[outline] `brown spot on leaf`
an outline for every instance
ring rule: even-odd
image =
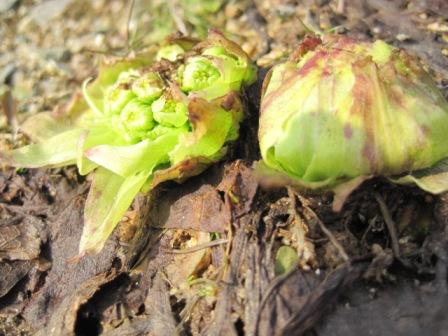
[[[403,96],[399,89],[391,87],[389,91],[388,89],[388,94],[390,98],[391,101],[398,106],[404,108],[405,106],[403,99]]]
[[[424,136],[428,136],[429,135],[431,131],[429,127],[426,125],[421,125],[420,128],[421,131]]]
[[[350,124],[348,123],[346,123],[344,127],[344,135],[346,139],[351,139],[353,135],[353,130]]]
[[[119,84],[119,89],[126,90],[130,90],[131,88],[131,84],[127,82],[123,82]]]
[[[356,73],[356,80],[353,86],[352,90],[352,94],[354,98],[354,103],[351,109],[351,113],[356,114],[364,113],[370,109],[372,105],[371,88],[371,84],[369,79],[365,74]]]
[[[230,92],[226,95],[221,103],[221,107],[226,110],[228,111],[231,110],[234,105],[235,101],[237,97],[237,93],[233,91],[231,92]]]
[[[261,107],[260,114],[262,115],[269,107],[277,98],[281,96],[281,93],[285,91],[296,83],[296,79],[295,75],[291,75],[288,78],[284,72],[282,79],[282,85],[277,90],[271,91],[268,95],[264,96],[269,84],[270,79],[272,75],[272,69],[266,77],[263,83],[262,92],[263,98],[261,103]],[[297,72],[292,72],[294,74]],[[290,74],[290,72],[287,73]]]
[[[369,139],[368,139],[365,144],[362,151],[362,155],[368,160],[371,167],[372,168],[376,167],[375,166],[376,160],[377,159],[376,156],[375,148],[372,141]]]
[[[168,180],[175,180],[181,182],[190,176],[194,176],[199,174],[207,168],[211,163],[209,159],[202,157],[198,157],[187,159],[166,169],[158,170],[154,173],[154,177],[150,188],[155,188],[159,184]]]
[[[300,69],[298,73],[300,77],[301,76],[305,76],[312,70],[318,66],[318,62],[322,60],[324,60],[325,61],[328,57],[329,53],[326,51],[322,50],[318,51],[307,61],[305,63]]]
[[[318,37],[314,36],[307,36],[295,51],[290,55],[289,60],[296,62],[300,60],[302,56],[306,54],[308,52],[317,49],[315,48],[321,44],[322,44],[322,40]]]
[[[88,157],[88,158],[96,155],[97,153],[98,155],[99,149],[95,147],[88,149],[84,152],[86,157]]]
[[[206,115],[207,111],[208,110],[204,109],[204,105],[207,105],[205,100],[201,98],[195,97],[190,100],[190,101],[188,105],[188,112],[189,120],[193,126],[194,127],[196,126],[201,119],[202,118]]]
[[[330,34],[325,37],[325,41],[323,42],[327,43],[328,42],[332,48],[339,49],[351,50],[352,45],[358,44],[360,42],[353,38],[353,37],[341,35],[334,34],[332,35]]]

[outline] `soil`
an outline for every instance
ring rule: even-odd
[[[0,5],[0,91],[2,110],[0,117],[0,150],[25,143],[27,139],[20,131],[20,124],[30,115],[45,111],[60,112],[85,79],[95,75],[99,60],[105,55],[124,55],[161,39],[167,29],[176,29],[201,36],[206,25],[217,26],[239,42],[260,67],[258,81],[246,91],[247,117],[242,126],[241,136],[226,160],[181,184],[170,182],[160,185],[148,195],[139,195],[101,253],[76,259],[83,222],[83,208],[90,181],[77,174],[75,167],[59,169],[13,169],[0,166],[0,335],[320,335],[448,335],[448,194],[433,196],[415,188],[395,185],[382,178],[366,181],[352,194],[340,213],[332,212],[333,195],[328,193],[318,195],[294,191],[290,188],[260,186],[251,166],[260,157],[256,140],[260,87],[267,69],[294,49],[307,32],[304,25],[325,31],[332,29],[367,40],[380,38],[417,55],[448,98],[448,2],[441,0],[363,0],[357,1],[295,0],[214,1],[220,5],[217,12],[192,16],[184,15],[177,1],[168,9],[165,1],[47,0],[3,0]],[[284,266],[276,256],[283,245],[297,257]],[[168,11],[170,20],[165,27],[153,18]]]

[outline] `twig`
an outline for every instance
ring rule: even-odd
[[[132,49],[131,32],[131,22],[134,9],[135,5],[135,0],[131,0],[128,16],[127,20],[126,33],[126,45],[127,43],[128,52]]]
[[[184,249],[164,249],[161,251],[168,253],[179,254],[183,254],[192,253],[200,250],[219,245],[228,243],[228,239],[219,239],[203,244],[202,244],[192,247]]]
[[[290,209],[292,210],[292,214],[293,216],[297,216],[296,208],[297,204],[296,199],[296,194],[292,188],[288,186],[287,189],[288,195],[291,202],[291,206]]]
[[[225,206],[227,209],[230,217],[229,219],[228,228],[228,232],[227,234],[229,242],[233,241],[233,224],[235,219],[231,201],[228,193],[225,193]],[[233,244],[228,244],[226,250],[226,251],[225,255],[227,259],[229,255],[230,256],[232,245]]]
[[[291,225],[289,229],[292,235],[294,240],[297,247],[297,252],[299,256],[300,260],[299,264],[304,268],[312,264],[312,260],[316,260],[314,245],[308,240],[307,235],[309,229],[307,225],[297,211],[297,207],[296,196],[294,191],[291,187],[287,187],[289,197],[290,201],[290,210],[289,208],[290,216],[289,221]]]
[[[342,259],[347,262],[349,259],[349,257],[342,246],[331,232],[332,231],[328,230],[324,223],[323,223],[311,209],[307,210],[310,211],[316,216],[315,218],[320,228],[329,239],[331,242],[337,249]]]
[[[369,224],[367,228],[363,234],[360,241],[360,244],[363,245],[366,239],[368,234],[372,228],[373,226],[374,221],[376,218],[375,216],[374,219],[370,221],[369,220]]]
[[[24,213],[28,214],[30,212],[34,212],[38,214],[42,214],[47,212],[48,210],[48,205],[16,205],[4,203],[2,203],[4,202],[0,203],[0,208],[4,208],[18,214],[22,214]]]
[[[280,275],[273,279],[273,280],[270,284],[264,296],[263,297],[259,307],[258,310],[255,322],[255,335],[257,335],[262,311],[267,302],[271,295],[274,291],[276,289],[300,269],[295,268],[297,269],[292,269],[288,272],[284,274]]]
[[[309,212],[316,221],[322,231],[328,238],[338,251],[342,259],[347,262],[350,259],[345,250],[336,238],[320,219],[317,215],[310,207],[306,205],[307,201],[303,197],[298,194],[297,195],[301,202],[304,206],[304,210]]]
[[[376,200],[379,205],[382,215],[389,232],[391,238],[392,244],[392,249],[393,253],[396,258],[400,258],[400,251],[395,222],[392,218],[390,213],[382,197],[377,193],[375,193],[374,196]]]
[[[311,31],[312,32],[316,35],[320,35],[320,36],[324,35],[324,33],[320,28],[315,16],[312,11],[309,8],[306,13],[306,15],[303,21],[299,19],[304,26],[307,31]]]
[[[17,111],[16,101],[14,99],[10,89],[7,89],[5,93],[0,97],[1,99],[2,97],[1,102],[3,106],[3,111],[5,112],[8,124],[10,125],[12,132],[11,131],[12,134],[13,142],[15,142],[17,137],[18,130]]]
[[[186,26],[179,13],[178,9],[176,8],[174,3],[170,1],[169,4],[169,10],[172,17],[176,25],[178,30],[185,36],[188,36],[188,31]]]
[[[298,309],[292,310],[289,317],[281,328],[276,329],[276,335],[303,335],[314,326],[325,313],[325,307],[336,300],[345,289],[359,279],[365,270],[368,264],[361,264],[355,265],[351,262],[347,262],[329,273],[324,281],[318,285],[311,288],[308,294],[303,298],[303,302]]]
[[[344,14],[346,6],[345,1],[346,0],[338,0],[336,11],[336,12],[340,14]]]
[[[184,334],[183,332],[185,328],[184,326],[189,319],[191,315],[194,308],[199,301],[200,300],[200,296],[196,294],[192,297],[192,298],[187,301],[187,303],[180,313],[180,320],[176,327],[176,329],[179,335]]]

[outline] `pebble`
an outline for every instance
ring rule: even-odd
[[[35,21],[39,26],[44,26],[48,25],[50,20],[54,18],[63,13],[72,0],[48,0],[34,6],[31,10],[28,16],[31,20]]]

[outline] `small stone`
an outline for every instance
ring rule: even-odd
[[[428,29],[435,32],[448,32],[448,24],[444,24],[437,22],[433,22],[427,26]]]
[[[380,27],[378,26],[376,26],[372,29],[373,33],[378,34],[380,34],[382,31]]]
[[[48,0],[37,5],[33,7],[29,15],[29,18],[37,23],[40,27],[46,26],[50,20],[63,13],[68,5],[72,0]]]
[[[241,7],[234,3],[230,3],[230,4],[226,6],[225,11],[226,17],[230,18],[234,18],[239,16],[242,12],[241,11]]]
[[[17,0],[4,0],[0,1],[0,13],[2,13],[7,11],[13,8],[19,1]]]
[[[400,33],[398,34],[397,34],[395,38],[399,41],[402,42],[410,40],[410,36],[406,34]]]

